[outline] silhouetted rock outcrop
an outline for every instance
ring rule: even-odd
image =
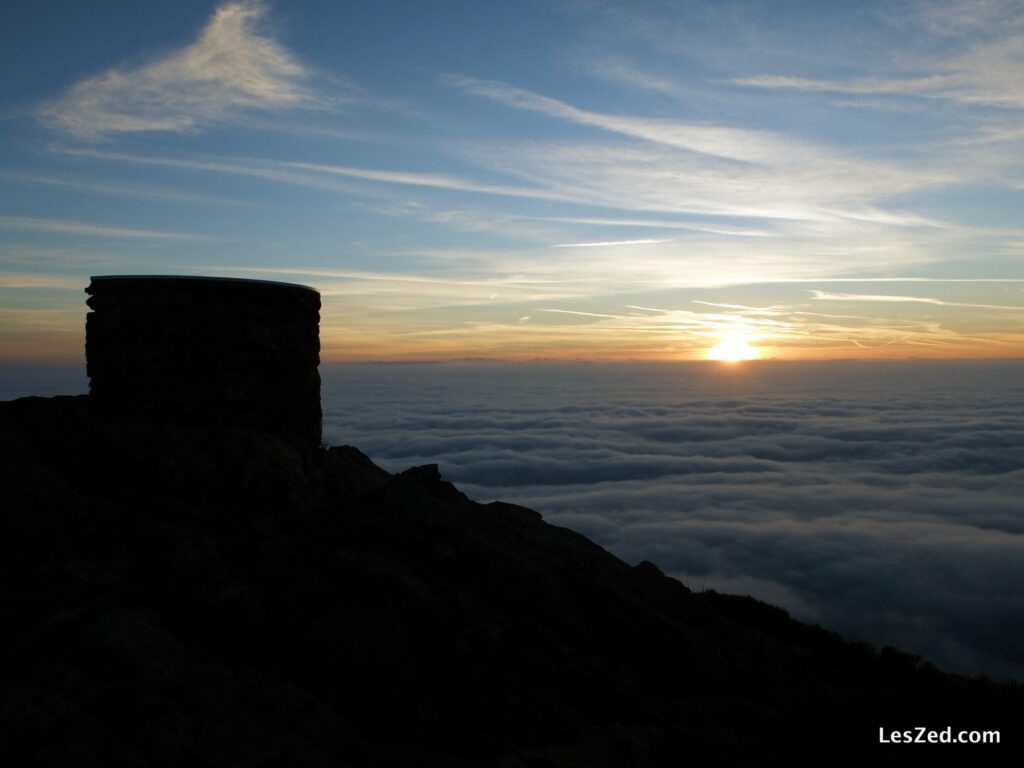
[[[0,763],[5,765],[146,766],[602,766],[769,765],[800,756],[827,755],[833,764],[866,759],[904,761],[907,747],[877,747],[878,727],[1003,728],[1003,747],[949,747],[964,761],[1004,755],[1019,741],[1020,689],[945,675],[904,655],[848,644],[832,633],[794,622],[780,610],[746,598],[694,594],[647,562],[630,567],[574,532],[544,523],[536,512],[510,504],[472,503],[428,465],[391,476],[350,446],[304,454],[279,436],[238,429],[98,418],[88,397],[30,398],[0,404],[0,441],[4,451],[0,529],[2,660]]]

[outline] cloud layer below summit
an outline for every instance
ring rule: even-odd
[[[956,671],[1021,676],[1024,671],[1024,599],[1017,588],[1024,577],[1024,523],[1018,509],[1024,486],[1024,420],[1019,409],[1021,364],[919,364],[809,363],[747,365],[747,372],[703,364],[564,365],[350,366],[325,369],[326,436],[330,442],[355,444],[392,471],[421,463],[439,463],[443,474],[476,500],[512,500],[540,510],[549,522],[580,530],[631,563],[648,558],[692,587],[751,593],[852,638],[903,647]]]

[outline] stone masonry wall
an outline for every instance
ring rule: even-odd
[[[86,329],[86,351],[91,400],[105,416],[198,425],[239,427],[275,434],[305,452],[320,446],[321,434],[319,359],[319,293],[305,286],[250,280],[197,277],[108,276],[91,278]]]

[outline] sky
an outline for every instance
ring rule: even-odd
[[[301,282],[322,293],[321,335],[324,361],[424,359],[599,359],[1021,357],[1024,351],[1024,3],[1013,0],[945,0],[937,2],[620,2],[597,0],[522,2],[253,2],[96,2],[9,0],[0,13],[0,359],[6,362],[81,362],[86,284],[97,274],[205,274]]]

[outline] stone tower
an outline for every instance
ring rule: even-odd
[[[90,378],[90,397],[99,411],[108,417],[200,426],[227,426],[274,434],[306,453],[318,448],[321,438],[321,418],[319,364],[319,294],[310,287],[276,282],[208,277],[164,276],[94,276],[88,288],[86,336],[87,371]]]

